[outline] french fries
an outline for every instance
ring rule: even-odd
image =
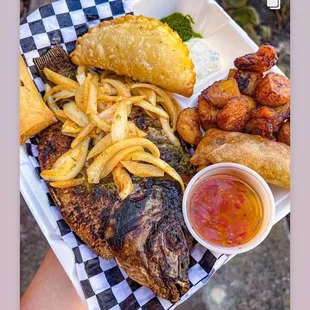
[[[66,85],[71,87],[72,88],[76,89],[79,85],[79,83],[73,80],[59,74],[45,67],[43,70],[44,73],[47,79],[57,85]]]
[[[163,177],[164,175],[164,171],[156,166],[148,164],[146,164],[130,161],[121,161],[121,164],[131,173],[137,176],[142,178],[147,177]]]
[[[60,181],[50,182],[49,185],[55,188],[61,188],[61,189],[73,187],[80,185],[84,183],[84,179],[83,178],[79,178],[77,179],[68,180]]]
[[[112,122],[111,129],[111,135],[113,143],[123,140],[126,138],[127,120],[127,111],[126,102],[124,101],[120,101],[122,102],[117,103],[116,108]]]
[[[70,119],[77,124],[82,127],[86,126],[89,122],[87,115],[77,106],[75,102],[71,101],[66,103],[63,105],[63,110],[66,116]]]
[[[69,180],[75,178],[81,171],[85,163],[89,145],[90,137],[81,143],[75,148],[71,149],[60,157],[53,165],[52,169],[48,170],[44,170],[41,172],[41,176],[44,180],[49,181],[60,181]]]
[[[113,169],[112,172],[114,182],[119,192],[119,197],[123,200],[128,196],[130,195],[133,190],[133,186],[132,181],[129,174],[127,172],[122,166],[119,165]]]
[[[148,149],[153,154],[155,158],[160,158],[160,153],[156,145],[150,141],[144,138],[130,138],[116,143],[111,146],[98,156],[89,167],[87,170],[88,179],[89,183],[98,183],[100,179],[101,172],[104,168],[107,162],[115,155],[119,152],[126,148],[136,146],[144,147]]]
[[[176,171],[176,170],[159,158],[157,158],[151,154],[144,152],[139,152],[141,151],[132,153],[126,157],[126,160],[137,161],[143,161],[154,165],[161,169],[166,173],[179,182],[183,191],[185,190],[185,187],[183,181],[181,177]]]

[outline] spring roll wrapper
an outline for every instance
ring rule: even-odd
[[[209,162],[215,163],[230,162],[244,165],[254,170],[258,173],[269,183],[286,188],[290,188],[290,147],[283,143],[271,141],[260,136],[252,135],[236,132],[228,132],[217,129],[210,129],[198,146],[190,162],[195,165],[205,165]]]

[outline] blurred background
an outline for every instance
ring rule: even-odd
[[[205,287],[200,290],[187,301],[177,308],[180,310],[191,309],[201,310],[203,309],[218,310],[290,310],[290,241],[289,236],[290,220],[289,216],[275,225],[267,239],[257,248],[249,252],[235,257],[218,271]],[[278,66],[283,70],[288,77],[290,76],[290,0],[282,0],[282,6],[280,10],[271,10],[266,6],[267,0],[218,0],[218,2],[228,13],[248,34],[257,44],[268,42],[277,47],[279,54]],[[20,212],[20,295],[24,293],[40,265],[48,250],[49,246],[21,195]],[[53,2],[50,0],[25,0],[20,2],[20,17],[23,18],[40,6]]]

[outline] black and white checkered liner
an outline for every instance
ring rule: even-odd
[[[20,25],[20,50],[38,89],[42,93],[44,88],[42,81],[38,75],[32,59],[38,57],[55,45],[62,45],[69,54],[74,49],[76,39],[87,31],[89,27],[95,26],[101,21],[108,20],[126,14],[132,14],[127,0],[62,0],[39,8],[27,17]],[[96,255],[75,235],[64,221],[53,200],[43,179],[41,179],[42,186],[47,196],[58,226],[60,236],[73,250],[75,257],[77,274],[87,302],[89,309],[93,310],[106,309],[169,309],[175,306],[165,299],[155,296],[151,290],[142,286],[129,278],[125,272],[117,264],[114,259],[107,261]],[[225,255],[217,256],[196,243],[196,245],[191,251],[189,277],[192,287],[188,293],[182,297],[181,301],[185,300],[208,281],[211,275],[228,259]],[[35,138],[31,138],[25,145],[27,152],[35,170],[40,174],[40,169],[37,157],[37,143]]]

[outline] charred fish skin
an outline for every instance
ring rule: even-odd
[[[180,207],[182,199],[182,191],[178,183],[172,180],[167,180],[145,179],[143,183],[139,182],[139,189],[122,203],[118,207],[110,217],[109,221],[105,229],[105,234],[109,247],[119,263],[130,277],[134,277],[136,281],[151,288],[157,294],[174,302],[176,302],[183,294],[187,292],[190,286],[187,273],[189,266],[189,251],[192,245],[191,239],[184,223]]]

